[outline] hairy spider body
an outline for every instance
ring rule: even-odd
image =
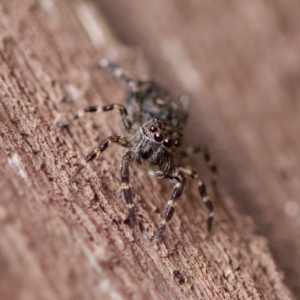
[[[119,66],[103,58],[97,65],[97,67],[107,68],[111,70],[116,77],[126,82],[128,89],[126,100],[127,108],[120,104],[111,104],[101,107],[95,106],[91,106],[77,112],[70,121],[74,121],[86,113],[110,111],[114,109],[119,109],[122,121],[126,131],[132,135],[132,137],[118,136],[111,136],[107,138],[85,158],[71,177],[72,182],[88,162],[92,161],[112,143],[116,143],[121,146],[128,148],[122,158],[120,171],[121,175],[122,189],[122,194],[127,206],[129,213],[129,219],[131,224],[136,224],[135,206],[133,200],[133,193],[130,184],[130,179],[129,166],[134,161],[140,162],[147,159],[153,169],[152,175],[159,177],[164,177],[175,183],[168,201],[162,214],[161,220],[154,238],[154,242],[158,242],[162,239],[162,234],[173,215],[179,198],[182,194],[186,183],[186,175],[196,179],[199,175],[190,169],[180,165],[181,141],[182,135],[181,131],[186,120],[187,115],[178,102],[171,98],[169,94],[152,81],[135,81],[126,75]],[[205,204],[209,211],[207,222],[208,230],[211,230],[213,215],[213,205],[206,192],[205,184],[199,179],[198,190]],[[210,164],[210,158],[208,152],[204,152],[204,158]],[[58,126],[63,127],[68,125],[59,121]],[[211,163],[211,170],[216,171],[215,166]]]
[[[137,122],[143,124],[153,119],[162,120],[178,128],[182,129],[187,117],[186,112],[182,108],[179,103],[175,102],[170,96],[170,95],[161,88],[154,82],[137,81],[136,85],[137,85],[138,92],[129,91],[127,95],[127,102],[128,112],[131,118]]]

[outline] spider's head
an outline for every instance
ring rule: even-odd
[[[178,148],[181,144],[181,138],[182,134],[173,126],[161,120],[155,119],[153,119],[143,125],[143,132],[147,137],[148,139],[157,144],[163,145],[165,148],[170,149],[174,148],[172,149]]]

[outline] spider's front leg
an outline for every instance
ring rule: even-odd
[[[123,157],[122,160],[120,173],[121,171],[122,192],[123,197],[129,211],[129,220],[131,225],[135,225],[136,223],[135,206],[133,200],[133,194],[132,189],[130,185],[130,175],[129,166],[130,164],[133,160],[133,155],[132,151],[127,151]]]
[[[164,231],[167,225],[167,224],[171,219],[174,213],[177,203],[177,201],[182,194],[185,186],[186,181],[186,177],[180,172],[176,172],[176,173],[168,178],[175,182],[176,182],[169,199],[162,214],[162,217],[160,222],[156,233],[154,237],[154,242],[157,243],[161,241],[163,231]]]
[[[106,150],[111,143],[116,143],[121,146],[129,148],[131,145],[129,141],[124,137],[120,136],[110,136],[100,143],[100,145],[92,151],[91,151],[77,168],[70,178],[71,182],[75,180],[76,177],[79,173],[85,166],[88,163],[96,158],[99,154],[100,153]]]

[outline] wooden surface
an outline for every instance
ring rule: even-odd
[[[121,36],[122,28],[128,39],[149,38],[144,57],[139,50],[126,47],[114,37],[100,14],[84,1],[23,1],[21,6],[17,0],[0,2],[0,195],[0,299],[293,299],[292,295],[283,282],[283,274],[273,259],[266,238],[252,233],[254,224],[251,219],[237,210],[236,203],[243,201],[250,212],[259,211],[257,223],[270,239],[278,263],[284,267],[286,263],[272,238],[278,222],[286,226],[295,219],[286,217],[276,201],[277,194],[272,185],[263,194],[255,183],[273,182],[272,168],[266,168],[264,173],[251,177],[255,172],[258,163],[268,158],[263,165],[268,164],[280,149],[274,145],[274,151],[257,158],[255,151],[256,140],[253,134],[264,111],[257,115],[253,127],[244,125],[251,120],[245,112],[241,116],[238,104],[227,106],[225,101],[240,99],[234,84],[230,85],[224,68],[217,73],[218,63],[209,58],[199,74],[200,62],[191,46],[186,57],[186,43],[177,39],[185,36],[180,21],[192,25],[191,20],[201,18],[195,9],[177,7],[177,12],[183,15],[168,29],[178,33],[171,42],[163,30],[159,34],[149,30],[142,35],[142,24],[150,24],[151,12],[159,14],[156,24],[157,32],[172,15],[150,5],[147,15],[138,4],[129,12],[131,28],[121,17],[109,3],[102,2],[104,12]],[[132,185],[136,192],[139,226],[133,230],[126,223],[126,208],[120,196],[119,163],[123,150],[113,146],[96,162],[83,171],[76,183],[70,184],[69,177],[77,163],[104,137],[121,130],[118,114],[99,115],[79,121],[67,131],[56,128],[56,121],[87,105],[120,102],[124,96],[124,87],[110,76],[108,72],[97,70],[90,72],[83,65],[104,56],[117,60],[134,76],[147,76],[145,62],[150,61],[156,77],[175,94],[181,92],[191,95],[191,118],[186,133],[186,141],[192,144],[203,140],[212,150],[221,170],[219,197],[209,188],[216,204],[216,220],[212,236],[207,237],[205,226],[206,211],[197,193],[195,182],[189,184],[161,245],[155,245],[152,241],[161,210],[170,192],[171,184],[147,176],[147,170],[137,166],[132,167]],[[277,141],[286,136],[296,110],[290,109],[291,120],[281,131],[275,130],[271,136]],[[286,180],[274,186],[281,191],[293,180],[284,163]],[[264,124],[268,128],[271,119],[281,129],[280,120],[270,113]],[[290,238],[294,232],[285,227],[289,234],[285,236],[291,245],[298,245]],[[124,13],[134,6],[129,2],[125,10],[120,3],[118,12]],[[155,37],[169,42],[161,48]],[[258,202],[264,195],[269,195],[258,210]],[[201,167],[199,157],[194,156],[193,165]],[[165,2],[165,9],[175,10],[172,3]],[[256,133],[265,141],[266,129]],[[207,55],[223,60],[207,48]],[[234,202],[224,189],[236,196]],[[209,177],[204,170],[204,177],[209,183]],[[198,43],[186,35],[187,41]],[[293,282],[289,280],[289,284],[297,291]],[[250,105],[256,113],[255,102]],[[277,209],[276,218],[270,214]],[[247,98],[239,107],[246,106]],[[158,48],[162,49],[160,61]],[[176,55],[168,55],[173,49]],[[240,73],[235,78],[239,83]],[[290,194],[289,201],[295,201]]]

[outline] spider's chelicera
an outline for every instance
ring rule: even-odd
[[[104,112],[118,109],[120,113],[122,121],[126,131],[130,133],[131,137],[116,135],[110,136],[103,141],[90,153],[86,157],[71,177],[72,182],[75,178],[88,162],[92,161],[112,143],[115,143],[128,149],[123,156],[121,162],[121,170],[122,194],[129,211],[129,220],[131,224],[136,224],[135,205],[133,201],[133,194],[130,182],[129,166],[134,161],[148,160],[153,169],[153,175],[166,178],[175,183],[172,191],[164,210],[156,233],[154,237],[154,242],[158,242],[162,239],[162,234],[173,215],[179,198],[182,194],[186,183],[186,177],[198,178],[198,174],[189,168],[181,165],[180,157],[184,152],[181,148],[181,140],[182,136],[181,131],[186,120],[187,115],[180,103],[171,98],[169,94],[152,81],[136,81],[127,76],[119,66],[103,58],[96,66],[110,69],[116,77],[121,79],[127,84],[128,90],[126,100],[126,107],[120,104],[111,104],[100,107],[98,106],[91,106],[79,111],[72,117],[71,122],[77,119],[87,113]],[[213,218],[213,205],[206,192],[206,188],[203,182],[199,179],[198,186],[198,190],[209,212],[207,221],[208,231],[211,230]],[[208,152],[204,152],[204,157],[207,162],[211,162]],[[58,122],[58,127],[65,127],[69,124]],[[211,163],[211,170],[216,171],[215,166]]]

